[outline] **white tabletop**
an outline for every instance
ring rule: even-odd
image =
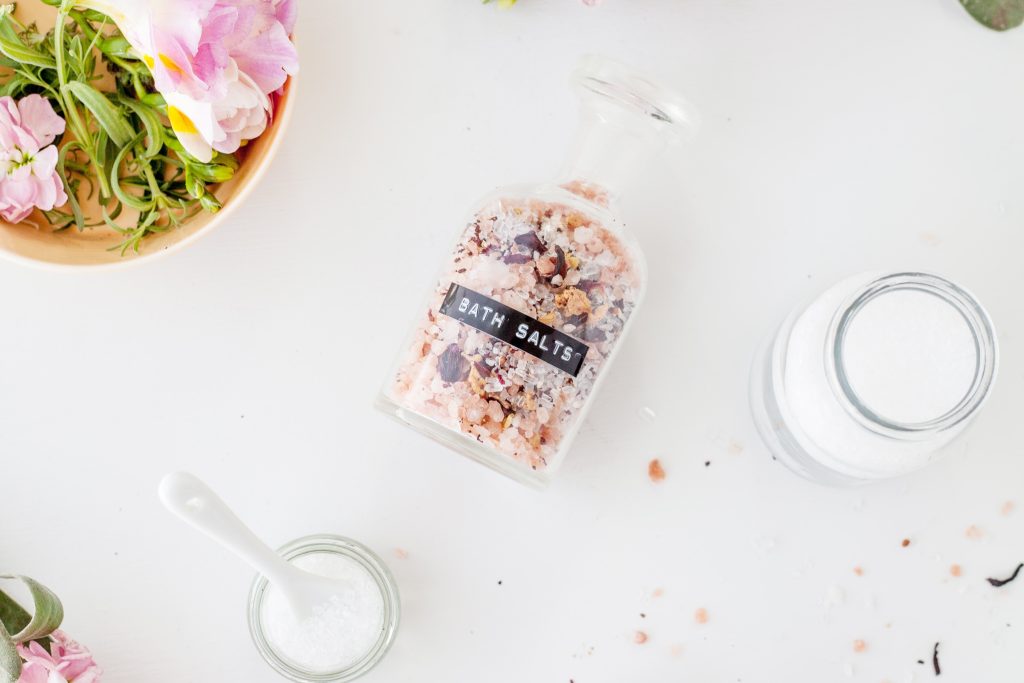
[[[421,681],[512,683],[742,683],[932,680],[931,648],[941,642],[942,682],[1017,683],[1024,674],[1024,580],[997,590],[984,581],[1024,562],[1024,460],[1020,453],[1024,268],[1024,154],[1024,29],[1000,35],[977,25],[953,0],[761,0],[609,0],[591,9],[574,0],[523,0],[510,12],[468,0],[304,0],[298,29],[303,61],[296,112],[282,152],[256,195],[224,227],[185,251],[143,266],[105,273],[56,273],[0,263],[2,332],[0,564],[50,584],[67,603],[66,629],[94,650],[110,681],[276,681],[251,644],[244,624],[250,570],[166,513],[154,494],[161,474],[183,468],[205,477],[261,536],[276,545],[312,532],[339,532],[371,545],[389,562],[401,587],[404,613],[397,645],[366,683]],[[371,405],[451,238],[477,197],[503,183],[551,179],[577,120],[567,77],[580,53],[604,52],[672,82],[701,108],[705,124],[699,139],[676,159],[657,164],[623,205],[650,258],[651,293],[579,439],[551,489],[540,495],[448,451],[376,413]],[[933,269],[969,286],[990,309],[1003,342],[1002,376],[960,454],[907,479],[858,490],[833,490],[804,482],[772,462],[756,437],[747,408],[747,371],[755,346],[795,303],[852,271],[888,267]],[[646,466],[658,456],[666,481],[652,484]]]

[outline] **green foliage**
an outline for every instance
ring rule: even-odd
[[[239,166],[234,155],[219,154],[209,163],[201,163],[184,150],[169,125],[165,101],[155,90],[150,70],[110,19],[99,13],[74,9],[72,0],[41,0],[59,8],[55,29],[43,34],[33,25],[21,25],[14,16],[10,5],[0,7],[0,63],[13,71],[0,82],[0,94],[16,98],[35,93],[47,97],[68,125],[62,140],[57,170],[69,196],[68,206],[43,213],[54,229],[85,228],[106,225],[124,235],[119,251],[138,250],[145,236],[176,227],[203,210],[214,212],[221,208],[210,187],[230,179]],[[83,206],[87,200],[98,200],[100,215],[88,215]],[[126,225],[118,222],[129,208],[138,216]]]
[[[959,0],[965,8],[977,21],[990,28],[1001,32],[1018,26],[1024,23],[1024,0]]]
[[[0,590],[0,683],[16,683],[20,676],[22,663],[15,646],[33,641],[45,641],[63,622],[63,607],[56,595],[46,587],[31,578],[18,575],[0,574],[0,579],[19,580],[28,587],[33,601],[33,611],[31,615],[4,592]]]

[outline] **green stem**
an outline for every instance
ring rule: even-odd
[[[92,138],[87,127],[83,121],[79,111],[66,87],[68,81],[65,61],[64,36],[66,22],[74,0],[63,0],[59,10],[54,30],[54,48],[60,98],[59,100],[66,113],[68,121],[73,133],[80,143],[87,156],[93,160],[95,153]],[[105,199],[111,196],[112,191],[109,182],[101,170],[96,175],[99,183],[101,197]]]
[[[90,42],[96,41],[98,37],[98,33],[92,26],[86,17],[78,10],[72,10],[68,11],[68,15],[79,26],[83,33]],[[137,75],[138,67],[123,59],[104,51],[101,51],[106,59],[116,64],[121,68],[133,74],[133,76]]]

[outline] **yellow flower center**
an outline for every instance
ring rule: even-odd
[[[170,71],[184,76],[185,72],[176,62],[174,62],[171,58],[161,52],[158,57],[163,66]],[[155,65],[155,61],[151,55],[144,55],[143,60],[151,71]]]
[[[173,106],[168,106],[168,116],[172,127],[175,131],[188,134],[196,134],[198,131],[191,119],[177,108]]]
[[[157,55],[158,57],[165,68],[180,75],[185,74],[184,70],[165,54],[161,53]]]

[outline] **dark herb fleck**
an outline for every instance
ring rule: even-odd
[[[987,580],[993,587],[1001,587],[1015,580],[1018,576],[1024,567],[1024,563],[1022,563],[1017,566],[1012,575],[1005,579],[988,578]]]
[[[566,259],[564,250],[560,246],[556,245],[555,247],[556,255],[555,269],[557,274],[561,275],[564,279],[568,271],[568,265]]]
[[[504,263],[512,265],[515,264],[523,264],[531,262],[533,259],[532,255],[514,253],[510,253],[505,255],[502,259]]]
[[[941,675],[941,668],[939,662],[939,642],[936,642],[933,651],[933,656],[932,661],[935,674],[937,676]]]
[[[468,377],[469,369],[469,364],[463,356],[459,347],[457,344],[451,344],[438,358],[438,372],[443,382],[452,383],[463,381]]]
[[[709,461],[705,461],[704,465],[706,466],[704,467],[709,467],[711,463],[710,459]]]
[[[531,252],[543,252],[545,248],[543,243],[536,233],[532,232],[528,232],[517,236],[514,239],[515,244],[525,247]]]
[[[589,317],[588,313],[584,312],[579,314],[573,315],[566,317],[564,322],[570,324],[577,326],[584,325],[587,321]]]

